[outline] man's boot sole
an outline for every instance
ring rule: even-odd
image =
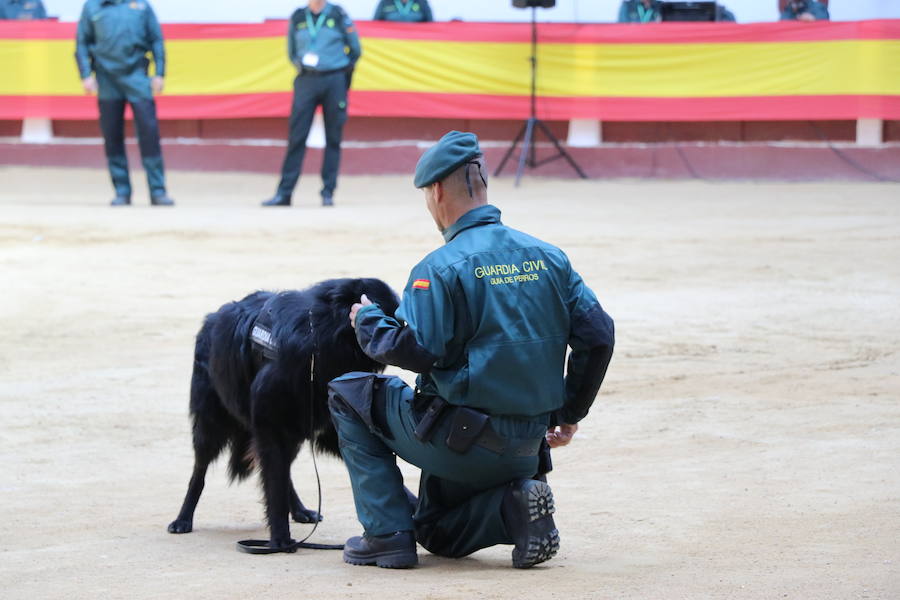
[[[418,558],[415,551],[411,552],[406,550],[399,550],[397,551],[383,553],[373,556],[356,556],[349,554],[345,551],[343,557],[344,562],[354,565],[363,566],[377,566],[382,568],[401,569],[412,568],[418,564]]]
[[[534,531],[529,535],[525,549],[515,548],[512,553],[513,567],[518,568],[529,568],[535,565],[548,560],[558,553],[560,542],[559,534],[552,517],[555,510],[555,505],[550,486],[545,483],[537,481],[528,492],[527,505],[529,516],[529,527]]]

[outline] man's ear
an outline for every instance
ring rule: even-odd
[[[442,203],[444,199],[444,193],[445,189],[441,180],[434,183],[434,197],[436,203]]]

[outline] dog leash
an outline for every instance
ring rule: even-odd
[[[240,540],[236,544],[238,551],[250,554],[262,554],[291,553],[301,548],[319,550],[343,550],[344,544],[323,544],[306,542],[315,532],[320,521],[316,520],[312,529],[303,539],[283,547],[275,548],[270,547],[269,540],[257,539]],[[312,457],[317,484],[318,498],[317,513],[321,520],[322,498],[322,489],[320,476],[317,464],[316,453],[313,440],[310,440],[309,446]],[[310,401],[311,425],[314,419],[314,405],[313,400],[315,392],[314,378],[315,362],[315,348],[311,354],[310,363]],[[310,313],[310,329],[312,333],[312,321]]]

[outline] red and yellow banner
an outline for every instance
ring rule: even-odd
[[[631,121],[668,120],[724,120],[900,118],[900,19],[841,23],[822,23],[590,25],[550,24],[539,25],[538,116],[546,120],[591,119]],[[363,47],[350,98],[350,114],[366,116],[483,119],[520,119],[529,115],[531,26],[522,24],[442,23],[416,25],[364,22],[358,24]],[[286,57],[286,22],[273,21],[260,24],[164,26],[169,64],[166,93],[158,99],[161,119],[209,119],[287,116],[294,72]],[[97,112],[95,100],[82,94],[73,56],[75,25],[69,22],[0,22],[0,120],[42,116],[58,119],[95,119]]]

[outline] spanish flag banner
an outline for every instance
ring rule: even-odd
[[[853,119],[864,118],[900,119],[900,19],[839,23],[692,24],[600,25],[545,24],[539,26],[538,117],[548,120],[595,119],[611,121],[697,120]],[[350,95],[349,114],[360,116],[482,119],[520,119],[529,115],[531,26],[520,24],[468,23],[402,24],[363,22],[357,24],[364,48]],[[218,119],[287,116],[295,71],[286,58],[286,21],[271,21],[260,24],[215,25],[175,24],[165,26],[168,69],[166,93],[158,99],[162,119]],[[75,23],[0,21],[0,119],[47,117],[57,119],[94,119],[97,114],[96,100],[82,95],[74,58]]]

